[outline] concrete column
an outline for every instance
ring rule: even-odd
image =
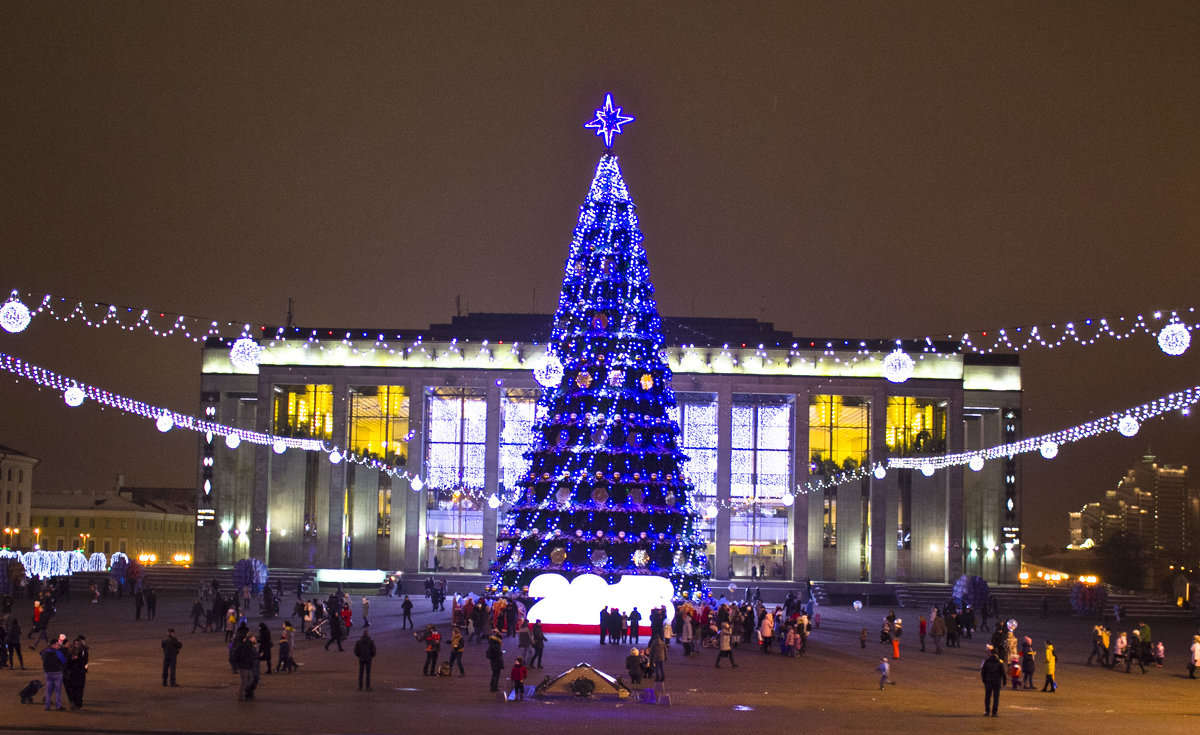
[[[249,555],[268,564],[268,538],[266,530],[269,524],[268,511],[269,497],[268,482],[269,476],[270,446],[256,444],[253,449],[254,456],[253,487],[251,505],[251,520],[249,532]],[[257,398],[253,423],[255,432],[269,433],[271,428],[271,408],[272,392],[270,382],[259,379],[257,387]]]
[[[887,582],[887,566],[890,558],[894,566],[895,516],[888,512],[889,484],[893,490],[896,486],[894,473],[889,473],[883,481],[869,474],[870,524],[870,561],[869,582]],[[873,391],[871,398],[871,461],[883,461],[887,458],[886,438],[886,391],[882,386]]]
[[[966,551],[964,544],[965,519],[964,498],[964,469],[961,464],[946,470],[946,514],[944,547],[946,551],[946,582],[953,582],[963,574]],[[963,414],[963,391],[959,388],[955,388],[948,407],[947,426],[947,452],[953,454],[963,452],[965,448]]]
[[[791,580],[802,582],[813,577],[809,570],[809,509],[810,499],[808,493],[797,494],[789,514],[790,547],[791,555]],[[792,475],[793,484],[791,490],[804,485],[809,480],[808,469],[809,402],[807,390],[795,396],[794,407],[792,458]]]
[[[723,578],[728,575],[730,560],[730,534],[731,511],[728,506],[731,495],[731,447],[732,425],[732,390],[728,380],[723,380],[718,389],[717,404],[717,445],[716,502],[718,510],[715,526],[715,568],[713,572],[715,577]]]
[[[407,574],[415,575],[421,571],[426,523],[425,502],[426,492],[411,492],[411,481],[401,480],[394,484],[402,490],[405,497],[400,499],[393,495],[393,509],[403,506],[405,515],[402,527],[393,518],[393,533],[402,532],[404,541],[401,569]],[[419,477],[424,475],[425,380],[416,378],[411,384],[410,411],[410,430],[414,437],[409,443],[407,471],[410,476]]]
[[[486,573],[488,566],[496,558],[497,510],[488,506],[486,499],[499,492],[499,455],[500,427],[502,420],[502,388],[492,383],[487,389],[485,471],[484,503],[482,507],[482,572]]]
[[[329,481],[329,501],[325,527],[326,543],[324,553],[324,568],[344,568],[344,545],[346,530],[345,508],[346,488],[346,462],[331,465]],[[348,401],[346,380],[339,374],[332,382],[332,431],[330,443],[343,453],[346,451],[348,434]],[[323,461],[328,461],[328,456],[321,452]]]

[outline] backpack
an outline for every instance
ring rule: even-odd
[[[437,673],[438,676],[447,677],[451,676],[451,667],[448,661],[439,665]]]

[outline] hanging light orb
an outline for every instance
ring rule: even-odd
[[[230,449],[235,449],[241,444],[241,436],[235,433],[232,433],[225,436],[225,445]]]
[[[1175,356],[1181,355],[1189,348],[1191,339],[1189,329],[1183,324],[1176,322],[1166,326],[1159,332],[1157,340],[1161,350],[1168,355]]]
[[[339,464],[343,460],[343,456],[341,452],[335,449],[329,455],[329,460],[331,464]]]
[[[923,475],[927,477],[931,477],[934,474],[935,470],[934,466],[931,464],[923,464],[920,469]]]
[[[419,492],[424,489],[425,485],[422,479],[418,476],[415,476],[410,479],[410,487],[413,492]]]
[[[254,340],[247,337],[242,337],[235,341],[230,350],[229,358],[234,367],[241,370],[253,370],[258,367],[261,357],[261,348]]]
[[[873,472],[874,478],[881,480],[885,478],[887,472],[886,468],[883,464],[879,464],[874,468]]]
[[[541,360],[536,363],[533,369],[534,376],[538,383],[545,388],[552,388],[558,386],[562,379],[564,372],[563,364],[557,356],[551,353],[546,353]]]
[[[1046,459],[1052,459],[1057,456],[1059,449],[1058,443],[1051,441],[1046,441],[1040,445],[1039,450],[1042,456]]]
[[[274,440],[272,447],[273,451],[277,454],[283,454],[287,449],[285,441],[281,437]]]
[[[792,506],[794,502],[794,496],[790,493],[785,492],[781,500],[782,504],[786,507]]]
[[[718,509],[716,505],[710,503],[705,509],[705,518],[711,519],[716,517],[718,513]]]
[[[982,456],[976,455],[971,457],[968,463],[968,467],[973,471],[978,472],[982,470],[985,464],[985,460]]]
[[[1132,416],[1126,415],[1119,420],[1117,428],[1120,434],[1127,437],[1132,437],[1138,433],[1140,426],[1139,422]]]
[[[883,372],[886,379],[894,383],[903,383],[911,377],[914,371],[915,365],[911,357],[898,348],[883,359]]]
[[[23,331],[31,321],[31,312],[15,295],[0,308],[0,327],[11,333],[17,333]]]
[[[164,433],[168,432],[173,428],[175,423],[173,417],[170,412],[164,411],[158,418],[156,421],[156,426],[159,431]]]
[[[65,389],[63,396],[64,402],[71,407],[78,407],[84,402],[86,395],[82,389],[75,385]]]
[[[498,508],[501,504],[501,501],[497,494],[493,494],[488,497],[487,504],[489,508],[494,509]]]

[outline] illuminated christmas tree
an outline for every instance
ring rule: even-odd
[[[669,578],[677,598],[697,599],[707,595],[708,562],[692,485],[682,470],[687,458],[678,448],[679,427],[667,414],[675,401],[654,292],[634,206],[611,148],[612,136],[633,119],[613,108],[610,95],[592,123],[609,147],[599,164],[575,229],[545,362],[535,371],[543,390],[527,459],[531,462],[500,535],[493,578],[497,588],[518,590],[542,572],[557,572],[569,578],[592,572],[612,583],[624,575],[651,575]]]

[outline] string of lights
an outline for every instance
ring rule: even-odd
[[[896,341],[922,345],[911,357],[898,348],[885,359],[885,370],[893,382],[902,382],[911,372],[913,359],[971,354],[1016,353],[1037,348],[1054,350],[1070,345],[1089,346],[1105,340],[1125,341],[1141,335],[1154,336],[1162,351],[1172,356],[1184,354],[1190,344],[1196,306],[1178,310],[1158,310],[1130,315],[1087,318],[1045,324],[978,330],[957,335],[905,337]],[[197,344],[211,338],[235,340],[230,357],[240,368],[257,365],[260,345],[272,346],[297,339],[288,328],[193,316],[146,308],[93,302],[89,304],[78,299],[13,289],[8,299],[0,308],[0,327],[11,333],[24,331],[37,316],[47,316],[62,322],[78,322],[90,328],[112,327],[131,332],[144,331],[157,337],[181,337]],[[360,353],[421,349],[422,335],[409,340],[406,348],[401,335],[375,334],[372,347],[361,351],[352,332],[338,335],[329,330],[312,330],[304,339],[304,348],[324,349],[327,342],[350,347]],[[828,356],[843,355],[838,360],[854,363],[874,353],[865,342],[793,343],[790,347],[793,355],[816,348]],[[768,357],[768,346],[759,343],[755,352],[761,357]],[[945,352],[945,340],[954,343],[955,348]],[[846,352],[856,352],[860,357],[845,357]],[[734,357],[727,344],[725,356]],[[32,310],[25,302],[38,304]]]
[[[237,449],[243,441],[258,445],[270,446],[278,455],[290,449],[326,452],[334,465],[342,461],[353,462],[394,476],[408,478],[415,489],[419,489],[420,479],[375,459],[344,451],[336,446],[329,447],[322,440],[279,436],[220,424],[132,399],[64,376],[7,354],[0,353],[0,370],[30,381],[42,387],[60,391],[66,404],[76,408],[89,399],[101,405],[155,421],[156,427],[164,433],[176,428],[195,431],[213,436],[222,436],[230,449]]]
[[[796,486],[794,493],[785,493],[781,498],[710,500],[703,509],[705,517],[715,517],[718,508],[741,509],[776,500],[790,506],[796,496],[809,494],[861,479],[871,473],[881,480],[889,469],[918,469],[929,476],[939,469],[964,465],[975,471],[982,470],[985,461],[1038,451],[1047,459],[1056,457],[1060,446],[1111,431],[1130,437],[1135,435],[1146,420],[1174,411],[1186,414],[1200,399],[1200,386],[1165,395],[1153,401],[1068,428],[985,449],[946,455],[899,458],[827,476]],[[411,490],[418,492],[426,487],[420,477],[374,459],[343,451],[320,440],[278,436],[219,424],[139,401],[77,381],[7,354],[0,353],[0,370],[62,393],[66,404],[76,408],[88,400],[154,421],[160,432],[180,428],[224,437],[228,448],[236,449],[242,441],[272,447],[277,454],[293,448],[327,453],[331,463],[353,462],[409,481]],[[473,502],[486,502],[493,510],[503,503],[500,497],[475,488],[465,487],[460,491]]]

